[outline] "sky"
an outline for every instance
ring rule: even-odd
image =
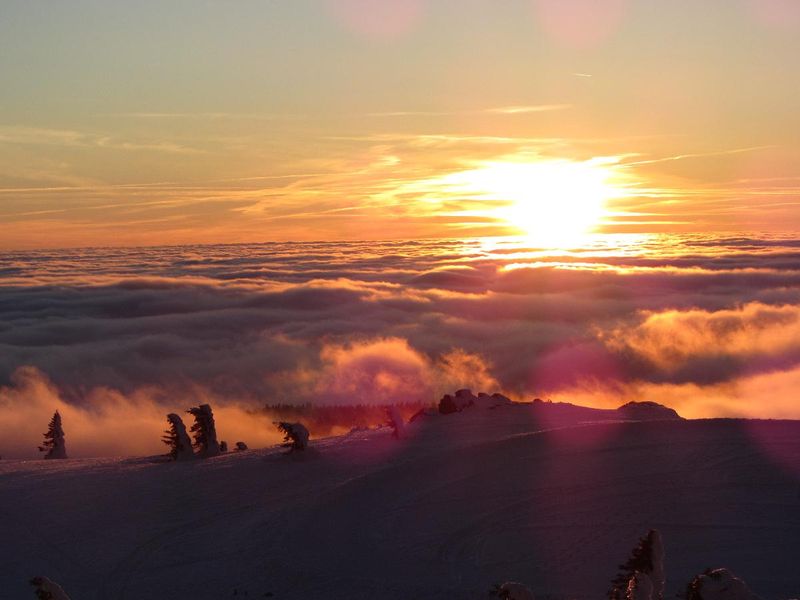
[[[795,65],[800,52],[800,4],[792,0],[503,0],[242,0],[237,2],[80,0],[61,2],[3,0],[0,13],[0,249],[283,241],[454,238],[521,234],[548,245],[589,232],[793,232],[800,224],[800,77]]]

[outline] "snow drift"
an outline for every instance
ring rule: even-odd
[[[55,461],[0,461],[0,512],[9,544],[1,552],[0,588],[10,599],[30,596],[29,576],[39,572],[60,583],[72,598],[105,600],[150,598],[216,600],[233,596],[290,598],[405,599],[483,599],[495,582],[522,582],[539,598],[599,599],[634,542],[649,528],[663,533],[665,598],[672,598],[709,565],[723,565],[764,600],[788,600],[800,589],[796,550],[800,545],[797,492],[800,481],[800,423],[791,421],[683,420],[584,422],[541,418],[538,412],[557,409],[528,404],[423,417],[408,424],[406,439],[394,439],[389,428],[318,440],[306,460],[291,460],[280,447],[224,454],[202,461],[156,462],[152,459],[75,459]]]

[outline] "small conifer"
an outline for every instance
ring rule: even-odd
[[[41,446],[38,447],[39,451],[46,452],[44,459],[67,459],[65,443],[65,438],[60,413],[56,410],[48,426],[48,431],[44,434],[44,440]]]

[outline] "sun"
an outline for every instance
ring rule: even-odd
[[[472,169],[450,174],[450,183],[475,199],[483,201],[489,206],[484,215],[506,222],[512,227],[522,232],[536,244],[555,247],[577,244],[589,234],[597,229],[607,212],[607,204],[610,199],[623,196],[626,192],[618,181],[614,166],[615,159],[599,158],[585,161],[558,159],[523,161],[517,160],[487,161]]]

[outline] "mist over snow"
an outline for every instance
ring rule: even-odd
[[[615,407],[631,399],[665,402],[685,416],[751,416],[800,418],[795,392],[800,381],[800,239],[724,237],[699,236],[603,236],[573,251],[544,251],[511,240],[261,244],[9,252],[0,255],[0,425],[4,455],[30,455],[55,408],[62,412],[71,456],[156,450],[166,414],[204,402],[213,403],[221,438],[273,443],[276,433],[252,426],[247,409],[270,403],[363,403],[432,402],[445,392],[464,387],[529,399],[534,395]],[[117,429],[147,431],[127,438],[144,439],[131,446],[119,439]]]

